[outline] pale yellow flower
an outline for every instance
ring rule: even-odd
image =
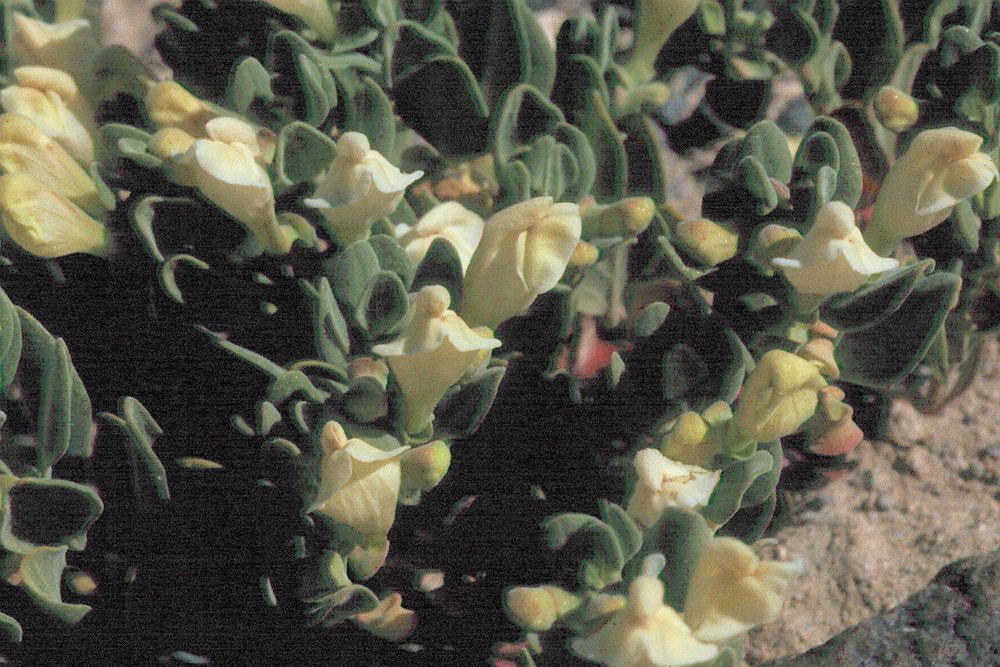
[[[899,261],[879,256],[865,243],[860,229],[856,226],[854,212],[846,203],[833,201],[825,205],[819,212],[813,225],[788,256],[771,259],[773,265],[781,269],[789,283],[800,293],[824,297],[841,292],[852,292],[865,283],[871,276],[898,267]]]
[[[655,449],[645,448],[636,453],[633,464],[637,477],[635,488],[626,508],[627,513],[642,527],[647,528],[655,524],[666,507],[681,507],[690,509],[705,506],[720,479],[722,473],[705,469],[699,466],[683,464],[668,458]]]
[[[414,611],[402,607],[402,596],[395,591],[380,600],[375,609],[351,617],[352,621],[363,627],[372,634],[388,641],[397,642],[412,634],[416,626],[417,618]]]
[[[21,172],[49,185],[52,189],[64,195],[91,215],[100,217],[105,211],[98,197],[95,183],[76,161],[57,143],[47,135],[30,119],[19,114],[8,113],[0,116],[0,167],[5,173]]]
[[[0,212],[5,230],[18,246],[31,254],[44,258],[54,258],[76,253],[84,253],[105,256],[113,249],[111,235],[104,225],[89,216],[65,196],[49,189],[27,174],[20,172],[0,176]]]
[[[442,238],[450,242],[457,252],[464,272],[482,236],[484,227],[484,219],[457,202],[451,201],[437,205],[424,214],[412,228],[401,225],[396,231],[399,242],[403,247],[411,261],[416,265],[423,259],[435,239]]]
[[[864,231],[864,238],[872,249],[883,255],[888,254],[900,240],[924,233],[947,219],[956,204],[983,191],[998,175],[997,166],[989,156],[979,151],[983,141],[979,135],[953,127],[923,131],[915,137],[906,151],[890,169],[880,189],[871,221]]]
[[[374,346],[371,351],[385,359],[400,387],[406,404],[407,430],[411,433],[421,433],[431,424],[434,409],[449,388],[460,380],[465,373],[480,364],[484,355],[502,344],[498,340],[473,330],[453,311],[448,309],[450,298],[447,290],[443,287],[435,285],[423,287],[412,300],[413,317],[405,333],[394,341]]]
[[[293,231],[279,224],[276,213],[273,186],[267,171],[259,164],[251,148],[241,143],[228,143],[206,139],[197,139],[178,162],[183,171],[183,178],[188,180],[210,201],[243,224],[266,251],[275,254],[288,253],[295,236]]]
[[[696,638],[680,614],[664,602],[665,588],[658,575],[664,564],[663,555],[648,556],[644,562],[642,574],[634,579],[630,586],[626,603],[602,628],[590,637],[572,639],[571,651],[580,657],[612,667],[681,667],[695,665],[712,660],[719,655],[719,647]]]
[[[307,204],[319,210],[323,215],[326,229],[343,248],[356,241],[368,239],[372,222],[392,213],[402,200],[406,188],[424,175],[422,171],[404,174],[377,151],[371,149],[368,138],[359,132],[346,132],[337,141],[337,154],[311,199],[306,200]]]
[[[13,71],[18,84],[5,87],[0,92],[0,105],[7,111],[28,117],[47,135],[56,141],[81,164],[88,165],[94,160],[94,146],[91,130],[93,126],[92,112],[80,95],[77,85],[71,77],[60,70],[44,67],[21,67]]]
[[[581,221],[578,204],[555,203],[551,197],[538,197],[512,206],[496,213],[486,223],[483,236],[473,255],[466,273],[458,312],[471,326],[482,325],[494,328],[502,321],[524,312],[534,301],[537,296],[553,288],[562,276],[581,237]]]
[[[782,350],[774,349],[764,354],[753,372],[744,384],[733,418],[743,435],[758,442],[767,442],[795,433],[817,408],[819,391],[828,384],[815,365],[796,355]]]
[[[400,459],[409,448],[404,446],[388,451],[377,448],[358,438],[348,438],[342,426],[333,420],[323,426],[321,438],[324,453],[321,465],[320,485],[314,500],[307,511],[319,513],[348,528],[361,543],[381,545],[393,524],[399,495],[401,474]]]
[[[690,579],[683,612],[683,618],[701,641],[720,643],[751,628],[774,620],[781,611],[791,580],[802,570],[802,562],[788,562],[764,561],[748,546],[735,538],[715,537],[710,540],[701,554]]]
[[[551,629],[557,620],[580,607],[583,601],[580,597],[557,586],[549,585],[528,587],[514,587],[507,591],[506,598],[506,607],[509,614],[518,625],[532,632],[543,632]]]
[[[100,48],[92,27],[86,19],[74,19],[50,24],[14,11],[12,15],[12,33],[7,49],[12,62],[18,66],[27,65],[38,65],[65,71],[79,82],[89,79],[93,62]]]

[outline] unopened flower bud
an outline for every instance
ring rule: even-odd
[[[744,384],[733,420],[744,436],[758,442],[767,442],[795,433],[816,410],[819,391],[828,384],[815,365],[796,355],[782,350],[774,349],[764,354],[756,368]]]
[[[531,632],[543,632],[551,629],[558,619],[571,613],[582,604],[582,600],[577,596],[557,586],[544,585],[532,587],[516,587],[509,590],[506,596],[506,609],[515,623]]]
[[[886,128],[894,132],[900,132],[909,128],[915,123],[919,115],[919,107],[915,99],[901,90],[892,86],[884,86],[878,90],[873,99],[873,106],[878,121]]]
[[[707,266],[714,266],[735,256],[737,252],[739,237],[711,220],[701,218],[679,222],[675,228],[675,233],[682,246],[694,256],[698,261]]]

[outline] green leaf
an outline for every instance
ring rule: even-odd
[[[12,643],[17,643],[22,640],[23,632],[21,626],[15,619],[10,616],[0,612],[0,626],[6,628],[9,640]]]
[[[10,387],[18,368],[23,346],[20,318],[18,311],[4,291],[0,288],[0,389],[6,394]]]
[[[838,121],[828,116],[820,116],[815,119],[807,132],[807,136],[814,132],[822,132],[830,136],[836,145],[838,150],[839,166],[837,170],[837,186],[832,196],[833,200],[842,201],[852,208],[856,207],[860,199],[863,188],[863,171],[858,153],[850,134],[846,127]]]
[[[434,239],[424,257],[416,268],[410,289],[414,292],[418,292],[422,287],[432,285],[441,285],[448,289],[451,296],[451,304],[459,304],[464,274],[460,257],[456,248],[451,242],[441,236]]]
[[[566,513],[547,518],[542,523],[542,527],[548,534],[548,543],[550,548],[558,550],[564,549],[573,556],[579,558],[581,562],[579,577],[582,584],[597,591],[622,580],[621,571],[625,563],[624,554],[616,531],[606,523],[590,515],[574,513]]]
[[[180,304],[184,304],[184,299],[176,280],[176,270],[179,264],[191,266],[203,271],[208,270],[210,267],[206,262],[190,254],[173,254],[166,258],[162,264],[158,275],[161,286],[168,295],[176,302]]]
[[[155,438],[163,434],[162,430],[140,401],[128,395],[122,399],[120,405],[121,416],[101,412],[101,416],[125,431],[130,448],[130,454],[134,492],[140,506],[149,507],[168,501],[170,496],[165,468],[153,450]]]
[[[384,155],[392,155],[395,140],[396,124],[391,102],[380,86],[371,77],[365,76],[361,78],[362,87],[354,97],[355,112],[352,118],[353,122],[350,130],[361,132],[369,139],[371,148]]]
[[[456,56],[439,56],[429,60],[413,72],[396,78],[392,90],[396,111],[406,124],[442,152],[450,154],[467,155],[485,152],[488,142],[489,108],[483,93],[469,67]]]
[[[919,279],[913,289],[899,308],[870,327],[843,334],[838,343],[838,358],[841,368],[840,380],[864,386],[880,388],[900,382],[922,360],[956,302],[962,281],[958,275],[946,272],[938,272]]]
[[[358,241],[350,245],[334,258],[331,269],[328,273],[333,292],[339,301],[350,306],[352,310],[357,310],[361,305],[369,284],[380,269],[380,264],[378,256],[372,246],[366,241]]]
[[[41,547],[31,552],[21,561],[19,571],[22,581],[22,585],[40,605],[50,613],[69,623],[76,623],[92,609],[88,605],[66,603],[62,601],[60,589],[62,574],[66,566],[66,547]]]
[[[389,271],[379,271],[369,282],[356,312],[356,317],[372,338],[383,338],[396,333],[405,323],[409,310],[409,297],[405,286],[397,274]]]
[[[415,269],[406,252],[395,238],[387,235],[374,235],[367,241],[371,246],[379,260],[379,265],[382,270],[391,272],[396,274],[407,289],[412,284]]]
[[[756,214],[763,216],[774,210],[779,202],[778,194],[763,165],[755,156],[747,156],[738,163],[733,179],[756,200]]]
[[[299,121],[294,121],[285,125],[278,134],[274,167],[276,184],[281,189],[288,189],[296,184],[311,181],[326,170],[336,155],[335,144],[330,138],[309,124]]]
[[[313,318],[314,330],[318,357],[334,365],[341,365],[346,363],[346,355],[350,353],[350,341],[347,323],[333,295],[329,280],[325,277],[321,277],[318,281],[318,289],[309,292],[314,299],[315,307]]]
[[[40,546],[64,546],[82,551],[86,543],[86,531],[103,511],[103,503],[94,489],[68,480],[56,479],[22,478],[15,482],[3,492],[3,515],[0,530],[0,546],[13,553],[26,554]]]
[[[434,411],[434,419],[435,429],[445,432],[454,437],[466,437],[472,434],[481,424],[493,403],[505,373],[505,367],[496,367],[487,370],[470,382],[464,385],[458,390],[441,401]]]
[[[655,531],[655,539],[649,548],[664,554],[666,565],[660,576],[666,588],[665,602],[678,611],[682,610],[690,578],[699,557],[712,533],[703,517],[695,511],[677,507],[668,507],[663,512],[657,524],[649,530]]]
[[[267,399],[273,403],[279,405],[295,394],[299,392],[309,400],[315,403],[321,404],[329,398],[329,394],[318,389],[303,372],[296,370],[285,372],[270,384],[267,391]]]
[[[504,165],[511,161],[524,147],[529,146],[539,137],[551,134],[565,120],[560,110],[537,89],[530,85],[522,84],[510,89],[498,111],[494,114],[490,130],[491,142],[490,149],[498,164]]]
[[[248,56],[238,63],[234,70],[228,90],[227,95],[233,107],[241,114],[246,115],[249,109],[256,99],[260,99],[267,103],[273,102],[275,96],[271,86],[271,74],[256,58]]]
[[[623,553],[624,562],[628,562],[637,554],[642,546],[642,531],[621,507],[600,498],[598,502],[601,517],[604,522],[612,528],[616,534]]]
[[[701,509],[701,513],[707,521],[720,526],[725,524],[743,505],[744,496],[757,478],[775,469],[775,460],[769,451],[758,450],[746,459],[735,458],[721,469],[721,477],[709,501],[708,505]],[[780,473],[780,460],[777,466]]]
[[[845,333],[867,328],[895,311],[899,308],[921,278],[933,271],[935,264],[933,259],[926,259],[915,263],[902,266],[883,273],[878,279],[852,293],[835,296],[822,306],[822,319],[831,326]]]

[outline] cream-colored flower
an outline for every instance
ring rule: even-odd
[[[385,359],[400,387],[406,403],[407,429],[410,433],[420,433],[430,425],[435,407],[450,387],[459,381],[466,372],[481,363],[483,355],[502,344],[499,340],[471,329],[454,311],[448,309],[450,297],[444,286],[425,286],[414,296],[412,307],[413,317],[405,333],[394,341],[374,346],[372,351]]]
[[[306,200],[307,204],[319,210],[324,216],[326,229],[340,245],[345,247],[353,242],[369,238],[372,222],[393,212],[402,200],[406,188],[424,175],[422,171],[404,174],[377,151],[371,149],[368,138],[359,132],[346,132],[337,141],[337,154],[311,199]]]
[[[782,350],[774,349],[764,354],[756,368],[744,384],[733,419],[744,436],[758,442],[767,442],[795,433],[800,427],[817,409],[819,391],[828,384],[815,365],[796,355]]]
[[[450,242],[457,251],[463,270],[467,269],[470,260],[483,235],[484,219],[456,201],[449,201],[434,207],[422,216],[416,225],[411,228],[402,225],[396,231],[399,242],[403,247],[411,261],[416,265],[423,259],[435,239],[442,238]]]
[[[94,160],[94,145],[91,130],[93,126],[92,112],[80,95],[77,85],[71,77],[60,70],[44,67],[21,67],[13,71],[18,84],[5,87],[0,92],[0,103],[6,111],[28,117],[47,135],[56,141],[81,164],[88,165]]]
[[[666,507],[682,507],[691,509],[706,505],[722,474],[718,471],[710,471],[699,466],[680,463],[667,458],[656,449],[646,448],[636,453],[633,463],[637,476],[635,488],[626,508],[627,513],[644,529],[654,525]]]
[[[394,521],[399,494],[401,474],[400,459],[409,448],[404,446],[388,451],[377,448],[358,438],[348,438],[342,426],[333,420],[323,426],[321,438],[324,453],[322,461],[320,485],[314,500],[307,511],[320,513],[350,529],[362,544],[382,544]]]
[[[316,32],[321,38],[327,41],[332,40],[336,33],[336,28],[329,2],[325,0],[263,0],[268,4],[282,11],[297,17]]]
[[[8,47],[9,56],[15,65],[38,65],[65,71],[80,83],[90,78],[93,61],[100,49],[92,27],[86,19],[75,19],[50,24],[14,11],[12,17],[13,30]]]
[[[98,197],[95,183],[81,167],[61,146],[48,136],[30,119],[19,114],[8,113],[0,116],[0,169],[7,173],[22,172],[48,185],[57,192],[64,195],[92,216],[101,216],[105,210]]]
[[[775,620],[781,610],[790,582],[802,569],[801,561],[791,562],[763,561],[749,546],[732,537],[715,537],[710,540],[701,554],[690,579],[682,616],[699,640],[720,643],[755,626]]]
[[[293,231],[279,224],[276,214],[273,187],[268,173],[259,163],[250,147],[239,142],[229,143],[207,139],[197,139],[179,161],[184,179],[195,185],[207,199],[243,224],[266,251],[275,254],[288,253],[295,236]]]
[[[21,171],[0,176],[0,212],[6,233],[25,251],[42,258],[54,258],[76,253],[85,253],[105,257],[113,248],[111,235],[105,226],[88,215],[65,196],[48,188],[32,177]]]
[[[471,326],[482,325],[494,328],[502,321],[524,312],[539,295],[553,288],[562,276],[581,236],[581,221],[578,204],[554,203],[552,197],[538,197],[512,206],[496,213],[486,222],[483,236],[472,257],[463,284],[463,290],[458,312]]]
[[[800,293],[824,297],[841,292],[853,292],[874,275],[897,267],[899,263],[896,259],[880,257],[865,243],[860,230],[856,225],[853,210],[843,202],[831,201],[820,210],[812,227],[787,257],[778,257],[771,260],[773,265],[781,269],[789,283]]]
[[[719,647],[696,638],[680,614],[664,602],[665,588],[658,575],[665,563],[663,555],[648,556],[643,563],[643,572],[631,582],[625,606],[592,636],[571,640],[571,650],[579,657],[613,667],[678,667],[696,665],[712,660],[719,655]]]
[[[953,127],[922,131],[915,137],[907,150],[890,169],[880,189],[871,221],[864,231],[864,237],[870,247],[879,254],[886,255],[903,239],[922,234],[947,219],[956,204],[983,191],[998,175],[997,166],[989,156],[979,151],[983,141],[979,135]]]

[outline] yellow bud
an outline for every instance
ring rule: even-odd
[[[568,262],[568,266],[585,267],[594,264],[599,258],[599,250],[591,244],[585,241],[581,240],[577,244]]]
[[[735,256],[737,252],[739,237],[711,220],[700,218],[677,223],[675,233],[682,246],[692,254],[699,261],[708,266],[714,266]]]
[[[25,251],[42,258],[54,258],[76,253],[85,253],[100,256],[107,256],[113,248],[110,233],[101,223],[87,215],[84,211],[65,196],[47,188],[27,174],[16,172],[0,177],[0,210],[5,228],[9,236]]]
[[[900,132],[909,128],[915,123],[919,115],[919,107],[915,99],[901,90],[892,86],[882,86],[873,98],[873,106],[878,121],[886,128],[894,132]]]
[[[581,205],[582,234],[583,238],[621,236],[625,237],[638,235],[648,227],[655,213],[655,203],[650,197],[630,197],[608,205],[592,205],[586,208]]]
[[[196,138],[202,138],[207,136],[204,131],[205,123],[218,116],[205,102],[193,95],[175,81],[168,80],[152,84],[147,91],[145,103],[149,117],[158,128],[174,127],[182,129]]]
[[[532,632],[543,632],[549,630],[559,618],[569,614],[580,606],[582,601],[579,597],[556,586],[544,585],[535,587],[514,587],[507,592],[507,609],[513,621],[522,627]]]

